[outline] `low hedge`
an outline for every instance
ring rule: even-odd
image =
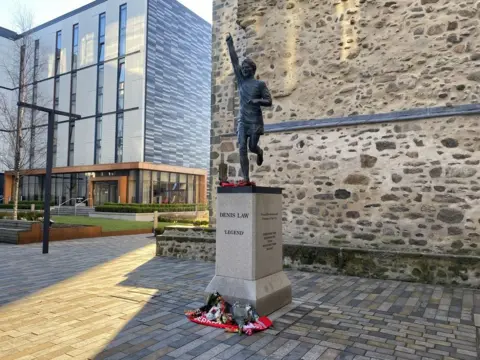
[[[18,209],[23,210],[30,210],[32,204],[35,205],[35,209],[38,210],[44,209],[44,201],[19,201],[18,204]],[[11,201],[7,204],[0,204],[0,209],[13,209],[14,207],[14,203],[15,202]],[[54,206],[54,202],[51,202],[51,206]]]
[[[28,205],[32,204],[39,205],[43,205],[44,203],[44,201],[39,200],[33,201],[29,201],[21,200],[23,201],[18,201],[19,204],[28,204]],[[11,201],[10,200],[9,204],[13,204],[15,202]],[[54,205],[54,203],[55,202],[51,201],[51,205]]]
[[[137,204],[116,204],[108,203],[101,206],[94,207],[96,212],[102,212],[125,213],[152,213],[156,211],[161,212],[182,212],[205,211],[207,206],[204,204]]]
[[[19,220],[23,219],[29,221],[37,221],[41,218],[43,218],[43,213],[31,212],[18,212],[17,217]],[[0,211],[0,219],[12,219],[13,213],[1,213]]]
[[[207,205],[205,204],[187,204],[183,203],[163,204],[155,204],[157,203],[149,204],[127,203],[112,203],[108,202],[102,205],[103,206],[108,206],[135,207],[145,207],[166,208],[174,208],[179,207],[179,206],[192,208],[194,211],[196,207],[199,211],[201,211],[207,210]]]
[[[29,202],[28,204],[24,203],[19,203],[18,205],[18,209],[23,210],[29,210],[31,209],[31,205]],[[14,204],[0,204],[0,209],[12,209],[14,208]],[[42,210],[44,209],[44,205],[39,203],[40,204],[35,204],[35,209],[38,210]]]

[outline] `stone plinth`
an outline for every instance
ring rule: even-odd
[[[256,187],[243,187],[239,188],[218,188],[216,225],[217,229],[216,242],[216,274],[205,291],[211,293],[217,291],[231,303],[238,301],[253,305],[260,315],[267,315],[290,303],[292,299],[291,283],[283,271],[282,209],[282,189],[278,188]]]

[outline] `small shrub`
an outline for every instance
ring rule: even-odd
[[[199,221],[201,220],[197,220],[193,222],[193,225],[196,226],[207,226],[209,225],[209,221],[205,220]]]
[[[157,236],[163,234],[165,230],[165,227],[163,226],[158,226],[155,230],[155,236]]]

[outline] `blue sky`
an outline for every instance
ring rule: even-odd
[[[34,16],[34,26],[39,25],[93,1],[91,0],[0,0],[2,4],[0,14],[0,26],[10,29],[13,29],[12,18],[12,14],[18,6],[20,4],[32,9]],[[212,0],[177,0],[206,20],[211,23],[211,18]]]

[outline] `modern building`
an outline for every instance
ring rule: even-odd
[[[97,0],[80,8],[22,34],[0,28],[0,56],[8,56],[27,36],[33,49],[33,80],[28,86],[28,102],[80,115],[80,121],[57,115],[54,134],[54,165],[51,194],[57,203],[73,202],[80,197],[92,205],[108,202],[169,203],[206,203],[206,179],[209,162],[211,59],[211,25],[175,0]],[[22,170],[21,195],[23,200],[42,200],[44,191],[45,157],[35,158],[45,143],[45,120],[29,148],[32,157],[27,169]],[[18,94],[18,86],[8,82],[6,75],[0,75],[0,91]],[[13,173],[6,171],[5,176],[5,202],[12,197]]]

